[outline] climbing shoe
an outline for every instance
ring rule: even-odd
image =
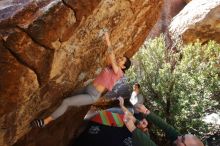
[[[36,119],[31,122],[31,127],[37,127],[41,128],[45,127],[44,120],[42,119]]]

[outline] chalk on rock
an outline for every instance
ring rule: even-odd
[[[99,32],[98,38],[99,37],[103,37],[106,32],[108,32],[108,29],[106,28],[102,28]]]

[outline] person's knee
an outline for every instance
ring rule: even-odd
[[[91,98],[93,103],[95,103],[99,98],[99,96],[92,96]]]

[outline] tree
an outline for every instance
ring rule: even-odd
[[[220,45],[211,40],[208,44],[202,45],[199,41],[193,44],[178,46],[176,46],[176,51],[166,49],[164,38],[162,35],[154,40],[150,40],[145,43],[140,50],[134,57],[135,65],[127,73],[130,83],[137,82],[141,84],[143,94],[147,99],[146,105],[162,117],[169,123],[180,130],[181,133],[192,133],[202,137],[213,129],[209,126],[201,120],[207,113],[219,110],[218,101],[220,88]]]

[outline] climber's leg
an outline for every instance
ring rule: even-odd
[[[92,104],[97,101],[101,94],[96,90],[94,86],[90,85],[86,87],[86,94],[81,94],[70,97],[67,98],[63,100],[62,104],[48,117],[43,120],[43,122],[39,119],[33,121],[35,127],[43,127],[52,121],[56,119],[65,113],[65,112],[69,106],[79,106]]]
[[[64,114],[64,113],[70,105],[71,106],[78,106],[87,105],[95,103],[98,99],[100,97],[101,93],[98,92],[94,87],[95,86],[90,85],[88,87],[87,85],[86,92],[88,94],[81,94],[66,98],[58,108],[53,112],[51,116],[54,120]]]

